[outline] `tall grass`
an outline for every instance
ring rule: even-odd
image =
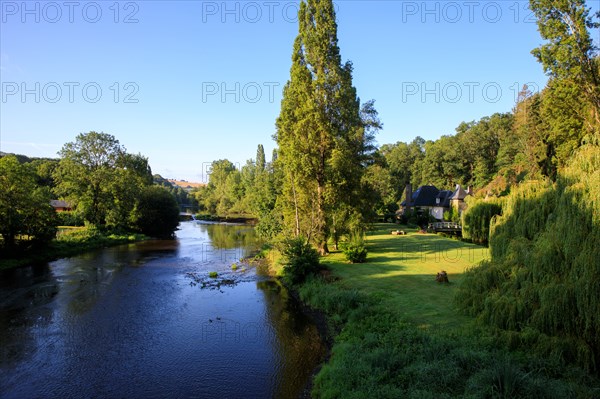
[[[335,283],[326,284],[319,278],[310,278],[299,288],[302,301],[327,313],[334,330],[338,332],[329,362],[325,364],[315,379],[312,395],[317,398],[541,398],[594,397],[594,390],[589,387],[585,376],[578,374],[569,375],[570,369],[562,367],[556,360],[531,357],[520,358],[475,337],[472,333],[427,330],[403,320],[373,297]]]

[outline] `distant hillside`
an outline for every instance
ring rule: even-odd
[[[57,158],[39,157],[30,157],[25,155],[19,154],[10,153],[2,152],[0,150],[0,158],[4,157],[5,156],[12,155],[16,156],[19,162],[22,163],[29,163],[35,160],[48,161],[58,161],[58,159]]]
[[[180,187],[184,189],[192,189],[206,186],[206,184],[204,183],[190,182],[184,180],[168,179],[167,180],[167,181],[176,186]]]

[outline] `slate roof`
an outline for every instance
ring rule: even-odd
[[[458,183],[456,187],[456,188],[450,199],[453,200],[464,200],[464,199],[468,194]]]
[[[436,198],[440,191],[434,186],[430,185],[426,185],[420,187],[412,193],[412,197],[411,206],[418,207],[423,207],[428,206],[432,207],[436,206]],[[405,200],[401,204],[402,206],[406,206]]]
[[[440,207],[444,207],[448,208],[450,205],[450,199],[453,194],[453,192],[449,190],[443,190],[439,192],[439,193],[436,197],[436,206]],[[439,203],[437,203],[438,198],[439,199]]]

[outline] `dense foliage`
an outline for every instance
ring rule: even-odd
[[[60,212],[57,212],[58,222],[60,226],[72,226],[70,227],[84,226],[85,222],[82,216],[74,211],[64,211]]]
[[[598,309],[600,301],[600,245],[600,196],[598,190],[600,186],[600,147],[588,146],[580,149],[567,168],[560,173],[556,182],[540,181],[522,185],[508,196],[502,215],[492,223],[490,241],[492,259],[469,271],[457,299],[463,309],[487,324],[503,330],[512,341],[566,362],[574,362],[590,370],[598,369],[600,362],[600,319]]]
[[[76,136],[76,141],[63,145],[60,160],[2,154],[0,161],[0,228],[2,251],[13,257],[36,246],[46,245],[56,236],[57,226],[80,226],[87,223],[93,230],[99,229],[110,236],[111,232],[141,231],[150,235],[170,236],[178,225],[179,207],[173,190],[152,186],[153,178],[147,159],[141,155],[128,154],[115,137],[105,133],[90,132]],[[57,213],[50,204],[51,199],[64,198],[73,210]]]
[[[362,192],[362,177],[372,149],[373,134],[381,126],[372,102],[361,105],[355,89],[352,84],[352,66],[350,62],[342,63],[337,36],[337,27],[333,2],[329,0],[308,0],[301,2],[298,15],[299,31],[293,46],[292,61],[289,80],[284,88],[280,114],[276,122],[276,138],[279,150],[278,162],[282,176],[282,190],[277,200],[283,216],[285,233],[296,237],[304,236],[317,246],[321,254],[328,254],[328,237],[346,220],[352,221],[363,215],[364,199]]]
[[[212,162],[210,170],[209,181],[206,186],[195,191],[194,195],[202,211],[214,216],[225,217],[233,217],[240,216],[260,219],[262,225],[260,232],[267,238],[272,237],[280,231],[280,218],[274,209],[277,192],[276,187],[277,175],[274,169],[275,152],[271,162],[266,162],[263,145],[258,145],[256,160],[250,159],[242,168],[236,168],[234,164],[226,159]]]
[[[515,111],[515,136],[521,143],[519,153],[511,167],[514,172],[524,172],[530,179],[514,187],[504,202],[502,214],[493,219],[490,228],[491,259],[468,272],[456,300],[464,311],[496,329],[502,341],[512,347],[525,347],[534,352],[562,362],[573,363],[592,371],[600,370],[600,320],[598,311],[600,274],[600,217],[600,146],[600,78],[600,64],[597,50],[588,31],[599,27],[583,0],[562,1],[530,0],[530,6],[537,18],[541,36],[548,41],[533,51],[550,77],[549,85],[539,94],[523,93]],[[470,222],[477,226],[483,213]]]
[[[489,201],[479,201],[477,202],[471,202],[466,210],[462,215],[462,237],[466,240],[480,244],[487,244],[489,240],[490,223],[493,217],[502,213],[502,207],[500,203]]]
[[[152,184],[152,175],[146,158],[140,155],[128,154],[115,137],[105,133],[91,132],[77,136],[75,141],[65,144],[60,152],[61,158],[58,166],[54,172],[54,177],[56,184],[55,193],[72,204],[85,221],[97,227],[116,228],[126,229],[135,223],[135,212],[136,198],[142,188],[147,185]]]
[[[158,186],[149,186],[143,188],[139,194],[137,210],[140,216],[137,220],[136,225],[142,234],[154,237],[168,237],[172,235],[179,223],[179,207],[173,195],[165,188]]]
[[[78,135],[74,142],[66,143],[60,152],[61,158],[52,173],[55,194],[65,199],[74,207],[74,218],[81,218],[87,223],[101,229],[128,231],[135,230],[153,236],[171,236],[178,225],[179,208],[176,197],[177,190],[161,181],[160,177],[153,176],[147,158],[139,154],[129,154],[115,137],[109,134],[93,132]],[[65,222],[71,222],[73,218],[69,217]],[[168,186],[163,189],[157,185]]]
[[[26,247],[47,243],[55,236],[58,222],[54,210],[50,205],[50,193],[48,188],[38,186],[35,172],[29,165],[20,163],[15,156],[0,157],[0,234],[2,238],[0,246],[4,251],[10,252]]]

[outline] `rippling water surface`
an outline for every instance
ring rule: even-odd
[[[146,242],[105,249],[47,264],[0,273],[0,397],[15,398],[44,397],[145,397],[293,398],[298,396],[306,385],[314,368],[322,359],[324,349],[315,327],[278,283],[264,276],[253,266],[239,264],[240,259],[255,250],[257,245],[253,230],[249,227],[186,223],[181,224],[176,240]],[[207,278],[210,271],[219,272],[218,280]],[[231,263],[238,263],[239,270],[231,270]]]

